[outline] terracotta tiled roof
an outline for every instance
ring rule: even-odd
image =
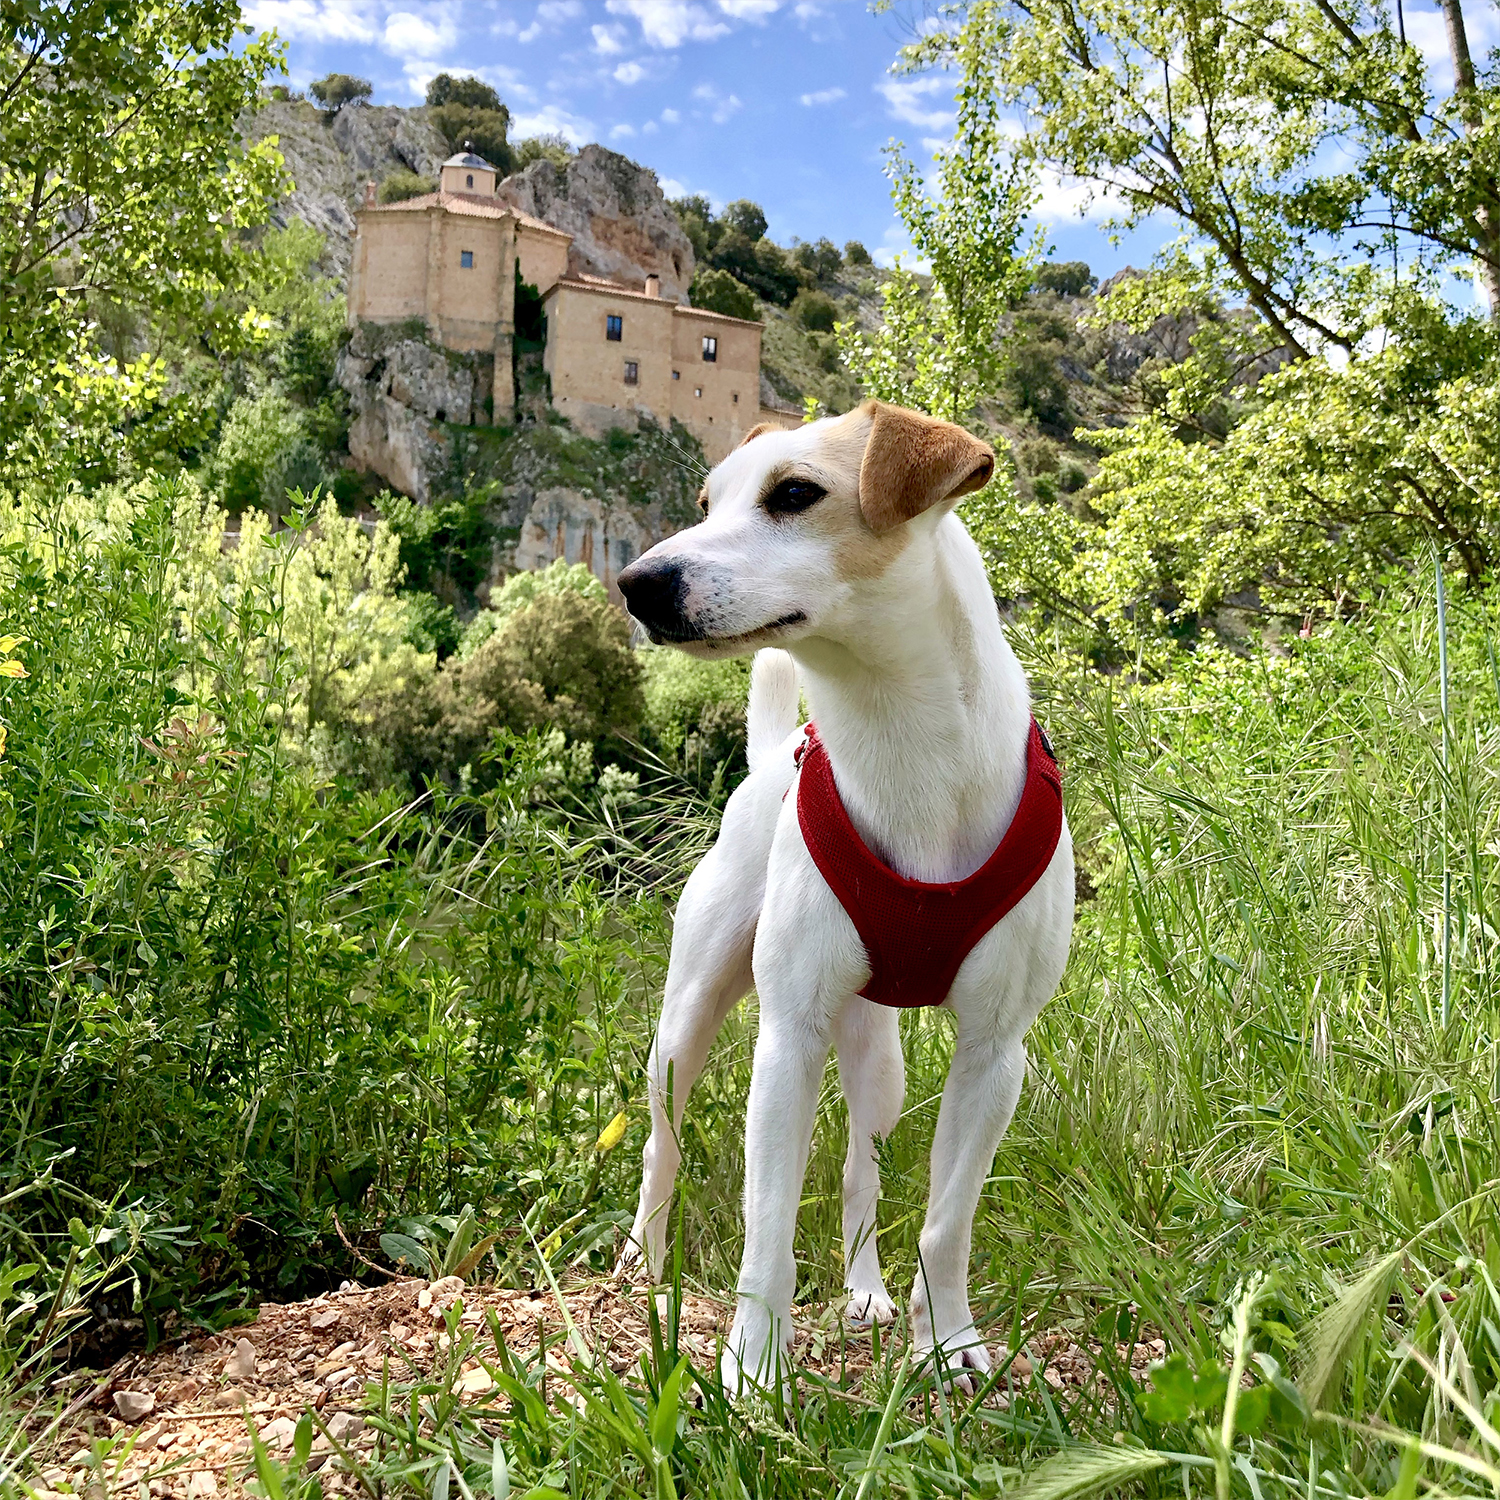
[[[543,296],[551,296],[555,290],[562,287],[605,296],[615,299],[621,298],[659,303],[665,301],[675,314],[717,322],[757,328],[762,326],[756,321],[741,319],[711,311],[678,304],[667,298],[655,297],[606,279],[584,275],[561,277]]]
[[[502,200],[487,196],[440,191],[366,210],[366,212],[414,212],[439,207],[458,215],[494,219],[511,218],[525,227],[571,241],[571,235],[519,210]]]

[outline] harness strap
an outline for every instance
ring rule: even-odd
[[[977,943],[1031,890],[1049,865],[1060,838],[1063,816],[1060,769],[1034,717],[1027,740],[1027,775],[1017,811],[995,851],[980,869],[960,882],[930,884],[906,879],[876,858],[856,832],[840,797],[827,753],[810,721],[795,755],[799,768],[797,807],[800,829],[813,860],[853,923],[865,947],[872,977],[860,993],[876,1003],[902,1008],[940,1005],[947,997],[959,968]]]

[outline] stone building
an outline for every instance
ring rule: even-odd
[[[760,410],[760,324],[693,308],[663,293],[661,273],[647,272],[642,286],[585,274],[569,265],[573,237],[497,195],[496,170],[480,157],[464,151],[443,162],[437,192],[387,205],[376,204],[372,186],[359,213],[348,290],[350,324],[423,321],[430,339],[448,348],[494,355],[493,411],[507,412],[514,404],[513,364],[518,280],[542,294],[546,325],[544,362],[554,407],[591,434],[650,415],[664,426],[674,417],[699,439],[710,462],[717,462],[761,419],[788,424],[786,413]],[[680,285],[682,267],[679,259],[662,268]]]

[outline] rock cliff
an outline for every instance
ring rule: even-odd
[[[569,261],[569,273],[606,277],[639,288],[650,273],[660,276],[663,296],[686,304],[695,266],[692,244],[666,202],[655,173],[598,144],[585,146],[562,170],[544,158],[501,182],[496,193],[515,207],[573,235]]]
[[[347,274],[355,225],[352,209],[362,200],[366,181],[382,182],[392,171],[403,169],[434,178],[449,152],[445,138],[428,120],[426,109],[349,103],[331,116],[304,100],[270,101],[242,126],[253,140],[274,134],[296,188],[274,210],[272,221],[282,228],[293,219],[301,219],[325,234],[327,268],[339,276]]]

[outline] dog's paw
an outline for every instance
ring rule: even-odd
[[[894,1301],[882,1286],[873,1290],[849,1288],[845,1316],[850,1325],[856,1328],[867,1328],[874,1324],[886,1325],[895,1321],[897,1308]]]
[[[971,1397],[992,1374],[992,1363],[988,1350],[976,1329],[971,1324],[926,1351],[926,1362],[934,1377],[952,1391]]]

